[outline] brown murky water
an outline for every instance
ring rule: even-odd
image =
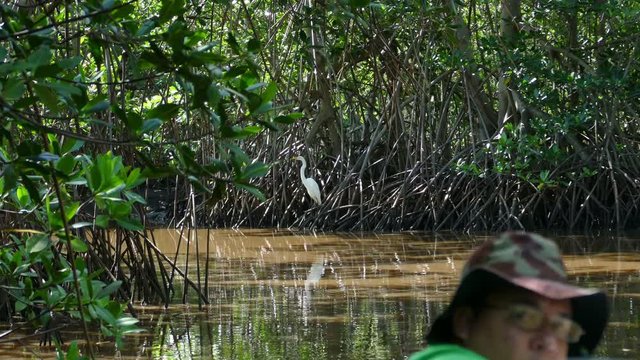
[[[197,280],[199,266],[201,282],[208,261],[208,292],[212,304],[199,306],[193,291],[186,293],[192,305],[176,305],[167,310],[148,306],[137,306],[145,332],[127,337],[124,347],[116,351],[113,343],[96,335],[94,347],[100,358],[159,359],[402,359],[420,348],[428,325],[445,307],[457,283],[461,269],[471,249],[487,237],[480,236],[426,235],[422,234],[306,235],[266,230],[231,231],[201,231],[191,233],[189,241],[189,259],[187,271]],[[572,280],[579,285],[606,288],[612,299],[612,320],[599,349],[599,355],[630,359],[640,358],[640,335],[638,306],[640,297],[640,238],[554,236],[562,247]],[[56,358],[51,348],[43,348],[25,340],[20,344],[0,342],[0,359],[31,358]],[[157,230],[155,236],[159,247],[167,254],[174,254],[180,241],[179,252],[186,268],[186,237],[181,240],[177,231]],[[65,332],[64,338],[83,338],[79,333]]]

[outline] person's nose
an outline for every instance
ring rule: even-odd
[[[541,330],[533,336],[530,343],[531,350],[544,355],[544,360],[561,359],[566,359],[567,354],[566,351],[567,347],[565,342],[560,339],[548,329]]]

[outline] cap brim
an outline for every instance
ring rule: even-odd
[[[600,290],[596,289],[578,287],[573,285],[559,282],[531,277],[519,277],[508,279],[500,274],[495,274],[517,286],[531,291],[547,298],[557,300],[572,299],[577,297],[590,296],[601,292]]]

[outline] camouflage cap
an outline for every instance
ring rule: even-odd
[[[601,337],[608,319],[609,310],[607,297],[601,290],[577,287],[568,283],[566,271],[558,246],[552,241],[536,234],[521,232],[509,232],[484,243],[474,251],[464,267],[460,284],[446,312],[435,321],[427,337],[429,342],[450,342],[455,338],[451,323],[453,310],[459,306],[468,305],[470,300],[481,298],[501,283],[523,288],[545,297],[556,300],[567,299],[571,300],[574,320],[584,328],[585,334],[577,344],[570,344],[570,356],[580,356],[592,353]]]

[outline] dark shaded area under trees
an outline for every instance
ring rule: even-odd
[[[498,2],[382,2],[356,8],[346,2],[254,3],[225,13],[223,28],[247,27],[264,42],[259,55],[267,72],[281,87],[276,103],[301,108],[306,117],[282,132],[265,134],[244,142],[243,147],[249,154],[266,162],[277,161],[269,174],[256,182],[268,197],[266,203],[234,193],[213,208],[201,205],[197,223],[208,227],[294,227],[333,230],[500,230],[509,228],[582,230],[635,228],[639,226],[640,173],[638,149],[640,6],[635,1],[506,1]],[[287,159],[299,153],[310,159],[312,176],[320,182],[325,203],[314,208],[299,180],[296,163]]]

